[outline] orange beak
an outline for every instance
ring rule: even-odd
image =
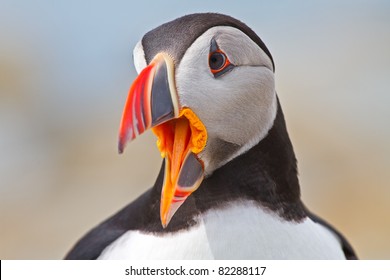
[[[160,215],[162,226],[167,227],[172,217],[189,195],[198,188],[204,177],[204,166],[198,155],[205,147],[207,140],[207,132],[204,125],[190,108],[181,108],[179,102],[174,80],[174,65],[172,59],[167,55],[160,52],[152,61],[139,75],[131,86],[124,110],[119,132],[119,152],[122,153],[127,142],[132,140],[150,127],[158,138],[157,145],[165,162],[164,182],[161,194]]]

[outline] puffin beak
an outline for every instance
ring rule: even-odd
[[[133,83],[130,89],[123,113],[119,131],[119,140],[118,149],[121,154],[127,142],[132,140],[150,128],[158,138],[157,145],[165,162],[164,182],[161,193],[160,214],[162,226],[167,227],[171,219],[177,210],[184,202],[188,196],[198,188],[204,177],[204,166],[198,155],[205,147],[207,140],[207,132],[204,125],[190,108],[180,106],[174,79],[174,64],[172,60],[167,54],[159,53],[139,75]]]

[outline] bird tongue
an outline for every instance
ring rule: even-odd
[[[205,147],[207,139],[207,133],[203,124],[197,117],[192,110],[185,108],[181,112],[179,117],[152,128],[158,138],[157,145],[161,153],[161,156],[165,158],[165,167],[164,182],[161,194],[161,203],[160,212],[161,222],[164,228],[168,225],[171,219],[177,210],[184,202],[189,195],[198,188],[204,177],[204,168],[201,160],[197,156]]]

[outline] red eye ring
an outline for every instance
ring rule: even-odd
[[[209,65],[211,73],[213,74],[215,78],[216,78],[224,74],[234,68],[234,66],[230,61],[227,56],[222,50],[218,49],[209,53]]]
[[[231,64],[228,58],[224,52],[218,49],[218,50],[215,51],[210,53],[209,56],[209,65],[210,69],[214,76],[216,75],[227,68]]]

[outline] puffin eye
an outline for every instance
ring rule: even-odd
[[[214,77],[218,77],[225,73],[229,70],[233,68],[233,65],[232,65],[224,52],[218,49],[219,50],[214,51],[209,54],[209,66],[211,71],[214,76]]]
[[[221,69],[225,65],[226,61],[226,57],[224,53],[217,51],[211,54],[210,53],[209,62],[209,66],[212,71],[217,71]]]

